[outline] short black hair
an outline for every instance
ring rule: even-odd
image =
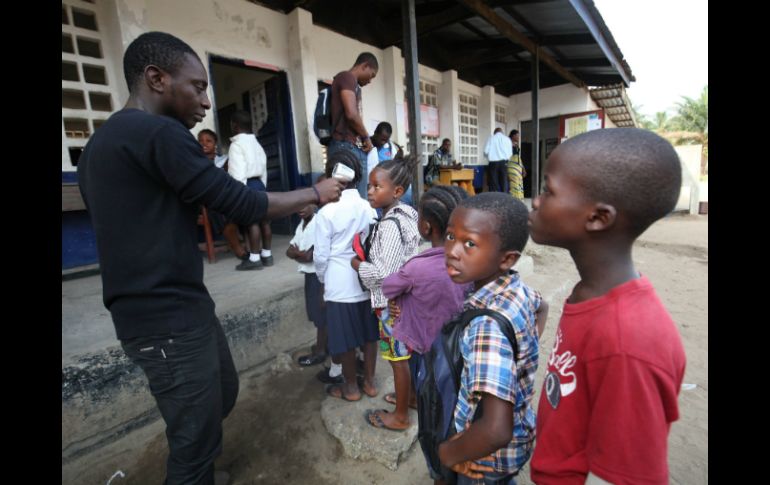
[[[451,140],[448,138],[444,138],[442,141],[442,145],[446,142],[450,142],[451,144]]]
[[[355,187],[360,181],[362,177],[362,173],[363,169],[362,164],[357,155],[350,150],[341,149],[328,156],[325,172],[326,178],[331,178],[333,169],[336,164],[340,163],[354,170],[355,174],[354,178],[348,185],[348,187]]]
[[[519,133],[519,131],[515,129],[514,129],[510,131],[509,136],[509,137],[513,137],[515,135]]]
[[[445,234],[452,211],[464,200],[468,198],[467,192],[463,189],[457,186],[445,185],[436,185],[427,190],[420,199],[419,207],[422,214],[431,224],[439,228],[441,234]]]
[[[377,59],[372,53],[368,52],[362,52],[357,58],[354,64],[356,66],[362,64],[366,64],[376,70],[379,70],[379,67]]]
[[[203,134],[207,134],[213,138],[215,142],[218,142],[218,137],[214,131],[210,129],[203,129],[198,132],[197,136],[199,137]]]
[[[409,189],[411,183],[414,176],[415,170],[421,159],[414,155],[407,156],[384,161],[374,168],[387,172],[392,183],[397,186],[402,186],[405,192]]]
[[[497,218],[497,222],[492,224],[500,238],[502,251],[523,251],[529,237],[528,219],[529,211],[523,202],[506,193],[496,192],[485,192],[460,202],[460,206],[469,209],[473,209],[489,213]]]
[[[238,110],[233,113],[230,120],[241,130],[247,132],[252,132],[252,126],[251,117],[250,113],[244,110]]]
[[[375,131],[375,133],[379,133],[384,131],[388,133],[388,134],[392,134],[392,126],[389,122],[383,121],[385,122],[381,122],[376,126]]]
[[[682,183],[682,167],[678,156],[670,142],[651,131],[635,128],[612,128],[590,131],[569,139],[557,147],[561,161],[567,161],[567,166],[588,199],[609,204],[625,216],[630,234],[634,237],[638,236],[654,222],[672,211],[677,203]]]
[[[142,78],[145,68],[149,65],[154,65],[172,74],[176,73],[185,60],[185,54],[189,54],[200,60],[194,50],[186,43],[180,39],[170,34],[162,32],[147,32],[136,38],[128,47],[124,55],[123,62],[124,73],[129,92],[133,92],[138,81]]]
[[[502,128],[498,127],[494,130],[493,134],[501,133],[503,132]]]

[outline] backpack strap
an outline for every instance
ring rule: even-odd
[[[456,335],[455,341],[447,343],[447,339],[442,339],[445,346],[445,355],[450,356],[455,355],[455,351],[458,347],[464,328],[474,319],[480,316],[488,316],[497,321],[501,331],[510,342],[513,352],[514,361],[516,360],[518,349],[517,341],[513,327],[509,319],[497,311],[485,308],[479,309],[467,309],[462,313],[456,325],[452,328],[444,327],[441,332],[447,335]],[[450,366],[458,389],[460,388],[461,380],[462,366],[454,366],[450,358]],[[453,348],[449,348],[450,344]]]

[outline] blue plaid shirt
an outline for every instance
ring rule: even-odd
[[[464,332],[460,345],[464,363],[458,400],[455,410],[455,427],[458,432],[469,429],[482,393],[487,393],[513,404],[513,420],[512,439],[509,444],[493,453],[494,461],[476,461],[480,464],[490,466],[499,472],[512,473],[520,469],[530,457],[535,436],[535,413],[532,408],[535,374],[537,369],[539,348],[534,315],[541,303],[541,295],[522,282],[517,272],[512,270],[509,274],[489,283],[468,297],[463,308],[487,308],[501,313],[512,322],[518,345],[518,356],[514,358],[511,344],[502,332],[497,321],[487,316],[481,316],[472,320]]]

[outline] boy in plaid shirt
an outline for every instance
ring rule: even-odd
[[[511,269],[518,260],[528,239],[527,210],[523,203],[507,194],[494,192],[481,194],[463,201],[452,213],[447,230],[445,249],[447,271],[455,283],[474,283],[475,292],[466,300],[465,308],[487,308],[499,312],[509,320],[516,336],[517,354],[495,320],[488,316],[477,317],[469,323],[463,334],[460,347],[464,362],[458,399],[454,415],[457,434],[439,446],[439,456],[443,464],[458,472],[458,484],[515,484],[515,476],[531,455],[535,436],[535,414],[532,408],[533,387],[538,360],[538,339],[547,319],[547,305],[538,293],[522,282],[517,272]]]

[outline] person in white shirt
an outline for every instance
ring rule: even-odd
[[[351,267],[350,262],[355,255],[352,245],[354,237],[359,233],[368,234],[370,225],[375,222],[376,214],[367,201],[361,198],[356,188],[365,169],[355,154],[346,150],[338,150],[331,155],[327,164],[326,174],[329,178],[335,164],[340,163],[354,170],[354,179],[348,183],[338,202],[324,205],[315,217],[315,241],[313,257],[319,282],[324,285],[324,295],[328,332],[328,349],[334,361],[342,363],[343,384],[333,384],[327,387],[327,394],[349,401],[359,401],[362,397],[356,377],[356,347],[362,347],[364,355],[364,389],[376,390],[374,376],[379,336],[378,322],[371,308],[370,293],[360,285],[357,272]]]
[[[489,191],[508,192],[507,167],[507,163],[513,154],[511,140],[503,132],[502,128],[496,128],[493,135],[489,138],[485,146],[484,153],[489,162],[488,171],[488,179]]]
[[[316,344],[311,347],[311,353],[297,358],[300,366],[313,366],[324,362],[327,357],[327,329],[325,311],[323,304],[323,288],[317,277],[313,256],[315,240],[315,212],[318,206],[310,204],[298,212],[303,221],[297,227],[295,233],[286,252],[286,256],[298,262],[298,272],[303,273],[305,281],[304,287],[306,308],[308,319],[314,323],[317,331]]]
[[[256,191],[266,191],[267,177],[267,158],[264,150],[253,133],[250,114],[242,109],[234,113],[230,121],[231,129],[235,134],[231,139],[231,144],[228,151],[228,173],[235,179]],[[274,264],[271,252],[272,232],[270,226],[270,220],[264,219],[258,223],[247,227],[246,232],[249,245],[249,257],[236,266],[236,270],[258,270]]]

